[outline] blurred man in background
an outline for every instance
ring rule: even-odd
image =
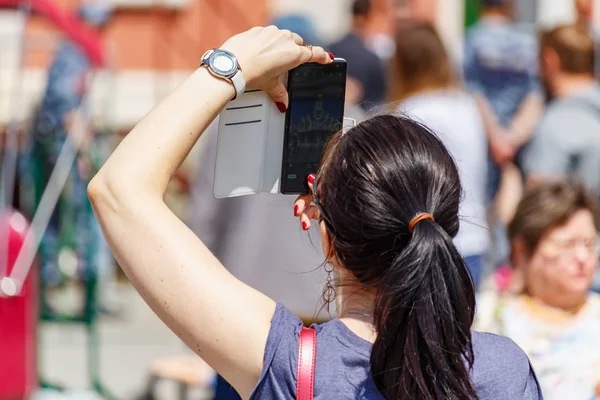
[[[328,50],[336,56],[346,59],[348,63],[348,77],[349,85],[356,90],[352,93],[360,93],[361,95],[357,102],[363,109],[368,110],[381,104],[385,101],[387,80],[386,79],[386,71],[383,63],[379,57],[366,46],[365,30],[372,11],[370,0],[355,0],[352,5],[352,31],[339,41],[328,46]]]
[[[595,60],[595,42],[589,31],[576,25],[558,27],[541,35],[541,72],[545,88],[552,99],[542,119],[531,144],[525,155],[525,168],[529,181],[533,182],[558,176],[570,176],[582,180],[596,195],[600,193],[600,87],[595,78],[594,70]]]

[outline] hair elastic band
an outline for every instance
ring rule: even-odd
[[[436,221],[435,220],[432,214],[423,212],[415,216],[409,223],[408,227],[409,233],[412,233],[414,228],[416,224],[422,221],[427,219],[432,221]]]

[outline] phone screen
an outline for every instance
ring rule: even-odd
[[[290,71],[288,77],[289,106],[286,116],[281,183],[280,192],[286,194],[297,194],[307,192],[306,177],[311,173],[316,173],[320,162],[324,147],[331,136],[342,128],[343,122],[346,79],[346,61],[336,59],[333,63],[325,65],[312,63],[304,64]]]

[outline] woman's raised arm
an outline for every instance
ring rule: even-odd
[[[114,255],[134,286],[158,316],[191,348],[229,381],[243,397],[248,398],[258,379],[262,368],[265,346],[275,305],[272,300],[239,281],[228,272],[193,233],[168,209],[163,200],[167,184],[202,133],[236,92],[230,83],[214,77],[204,68],[200,68],[149,113],[125,138],[91,182],[88,191],[94,210]],[[255,28],[231,38],[221,47],[237,56],[248,88],[266,90],[275,101],[287,104],[287,92],[277,77],[296,66],[307,61],[326,63],[331,62],[327,53],[317,46],[312,49],[302,46],[302,38],[290,32],[269,27]]]

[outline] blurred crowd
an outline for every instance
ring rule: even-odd
[[[475,285],[480,289],[476,329],[509,336],[528,353],[546,397],[550,399],[589,399],[599,395],[600,346],[596,338],[600,330],[599,297],[592,292],[598,261],[598,208],[600,157],[600,90],[596,75],[596,35],[590,24],[592,1],[577,1],[578,21],[574,24],[555,27],[533,36],[520,31],[512,22],[513,4],[507,0],[485,0],[479,21],[466,32],[463,63],[459,64],[450,58],[435,30],[427,22],[413,21],[400,27],[397,35],[394,92],[386,92],[387,99],[398,103],[396,107],[434,129],[454,156],[461,172],[464,192],[461,230],[456,240],[471,271]]]
[[[285,16],[272,21],[276,26],[298,32],[308,44],[319,44],[348,62],[346,115],[359,121],[377,113],[403,113],[431,128],[451,151],[460,171],[464,192],[461,210],[462,223],[456,242],[466,261],[479,292],[476,329],[509,336],[529,354],[547,399],[591,399],[600,394],[600,298],[594,291],[599,252],[600,206],[600,87],[597,80],[597,34],[591,25],[592,0],[574,0],[578,17],[574,24],[557,26],[533,35],[514,25],[512,0],[482,0],[481,19],[466,31],[463,59],[453,59],[425,9],[428,1],[409,0],[397,2],[396,36],[372,35],[365,28],[372,12],[370,0],[357,0],[352,3],[352,31],[335,43],[323,43],[310,20],[301,16]],[[187,222],[224,264],[244,280],[268,293],[289,288],[260,288],[270,280],[264,274],[272,274],[270,283],[278,279],[275,266],[291,271],[306,271],[322,263],[321,255],[307,252],[305,246],[290,242],[281,231],[297,229],[286,197],[267,194],[245,198],[216,200],[203,189],[213,180],[217,131],[214,123],[203,139],[197,174],[176,177],[186,183],[190,196]],[[21,168],[38,168],[45,182],[72,123],[72,112],[80,105],[89,64],[78,49],[65,42],[51,68],[48,87],[31,134],[31,148]],[[91,235],[70,235],[73,258],[78,261],[91,240],[107,254],[99,232],[85,205],[85,178],[97,167],[80,159],[69,176],[73,221]],[[60,284],[57,249],[60,233],[60,212],[56,212],[44,237],[42,256],[43,276],[49,286]],[[110,16],[104,7],[81,10],[86,21],[100,29]],[[41,157],[43,166],[26,162]],[[301,303],[303,289],[299,285],[297,295]],[[103,272],[111,262],[103,261]]]

